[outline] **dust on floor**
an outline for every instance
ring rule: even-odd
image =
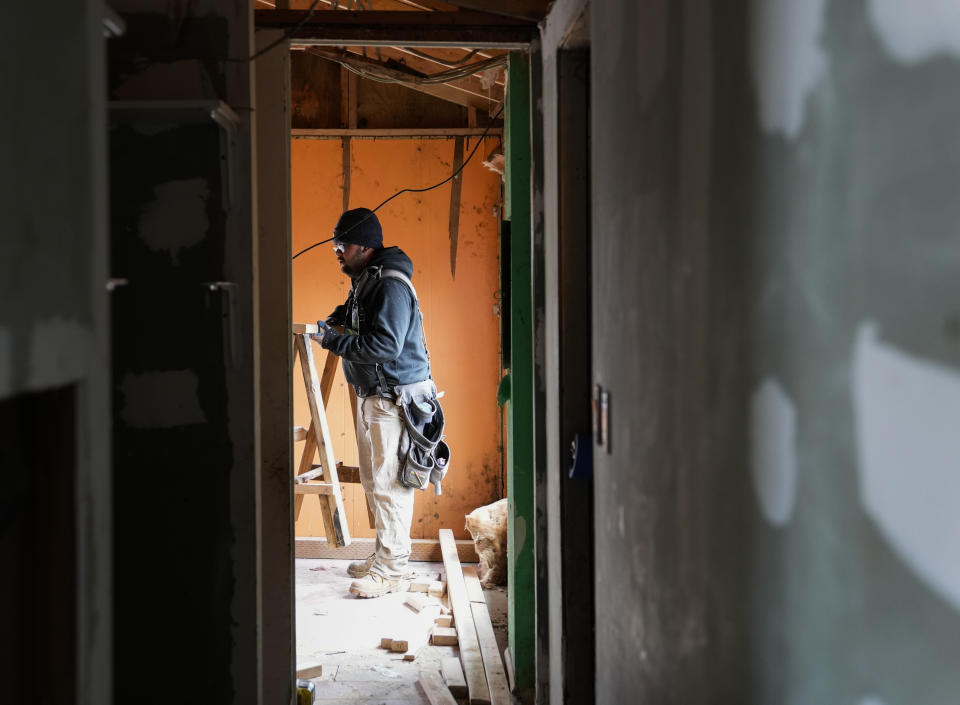
[[[404,604],[405,593],[394,593],[372,599],[357,598],[348,592],[352,579],[345,573],[350,561],[329,559],[296,559],[295,564],[296,599],[296,650],[298,663],[315,662],[323,665],[323,676],[315,679],[316,705],[430,705],[417,682],[422,670],[440,670],[441,658],[458,655],[457,647],[425,645],[418,650],[415,661],[404,662],[401,655],[379,648],[382,637],[396,638],[424,631],[424,619]],[[501,655],[507,644],[506,592],[498,589],[484,591]],[[418,579],[435,579],[443,573],[443,563],[410,563]]]

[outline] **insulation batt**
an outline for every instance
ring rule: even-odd
[[[479,561],[477,573],[482,585],[488,587],[495,585],[505,585],[507,580],[507,499],[505,498],[491,504],[477,508],[466,516],[466,526],[474,542]]]

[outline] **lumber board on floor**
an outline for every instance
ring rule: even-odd
[[[477,570],[476,566],[464,566],[462,567],[468,597],[471,602],[485,602],[485,599],[482,587],[477,574]]]
[[[419,680],[420,684],[426,695],[430,705],[458,705],[450,691],[441,679],[439,672],[435,671],[422,671]]]
[[[489,690],[491,705],[512,705],[510,689],[486,603],[476,602],[471,602],[470,605],[483,659],[483,665]]]
[[[478,636],[474,626],[469,599],[452,531],[448,529],[440,529],[439,536],[447,580],[447,593],[457,626],[460,656],[468,688],[470,705],[490,705],[490,694],[487,684]]]
[[[465,698],[468,693],[467,687],[460,662],[457,657],[445,657],[441,659],[441,673],[446,684],[452,695],[456,698]]]
[[[349,546],[338,548],[327,547],[325,537],[297,537],[295,544],[295,558],[363,559],[375,552],[375,538],[354,538]],[[443,560],[439,541],[435,539],[413,539],[410,561],[417,562],[439,562]],[[456,540],[456,547],[460,561],[465,563],[474,562],[478,560],[473,542],[469,540]]]

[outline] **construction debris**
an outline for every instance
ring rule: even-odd
[[[466,527],[473,539],[479,561],[477,572],[481,584],[485,587],[506,584],[507,576],[507,499],[503,499],[488,505],[478,508],[466,516]]]

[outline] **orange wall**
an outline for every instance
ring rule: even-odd
[[[469,538],[464,527],[464,514],[501,497],[500,413],[495,399],[499,376],[499,320],[496,313],[498,282],[498,218],[495,212],[499,191],[499,176],[483,167],[480,160],[496,146],[499,140],[488,137],[463,172],[455,278],[451,273],[449,227],[451,184],[423,193],[404,193],[377,212],[384,229],[384,245],[398,245],[412,258],[415,270],[413,280],[420,298],[433,373],[439,389],[446,392],[442,402],[447,421],[446,433],[453,461],[439,498],[431,490],[417,492],[412,537],[436,539],[438,528],[451,528],[458,538]],[[351,140],[350,207],[373,207],[402,188],[430,186],[451,175],[455,140],[402,140]],[[343,206],[341,141],[296,139],[292,140],[293,252],[329,237]],[[340,272],[330,246],[324,244],[293,261],[293,321],[312,322],[325,317],[346,298],[350,279]],[[351,466],[357,463],[355,435],[347,393],[352,393],[339,371],[327,412],[336,458]],[[346,509],[352,536],[371,537],[361,486],[344,483]],[[296,530],[298,536],[323,536],[323,525],[316,497],[306,496]],[[308,426],[309,418],[299,365],[294,371],[295,424]],[[314,345],[319,365],[327,352]],[[471,140],[465,145],[464,158],[477,142]]]

